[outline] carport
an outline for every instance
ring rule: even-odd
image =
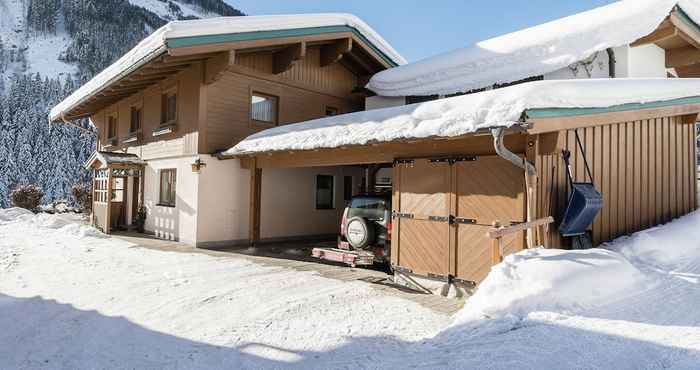
[[[444,281],[477,284],[484,279],[492,265],[506,255],[531,246],[569,247],[571,241],[559,234],[557,227],[566,206],[569,190],[561,151],[572,152],[571,164],[573,181],[585,181],[584,158],[590,164],[594,186],[602,195],[604,207],[588,228],[593,245],[661,223],[694,210],[696,206],[694,124],[700,111],[697,80],[624,80],[540,81],[489,91],[400,107],[347,114],[263,131],[248,138],[223,154],[222,158],[237,158],[250,170],[251,220],[259,220],[260,186],[261,175],[266,169],[324,166],[392,164],[392,206],[393,230],[391,248],[391,263],[395,271]],[[515,232],[504,235],[496,259],[490,232],[504,227]],[[251,221],[250,240],[258,240],[260,224]],[[540,220],[555,218],[554,227],[541,226]],[[576,145],[575,135],[581,136],[581,146]]]
[[[294,151],[242,157],[242,164],[251,170],[251,220],[256,220],[250,230],[251,240],[258,240],[260,233],[260,203],[262,198],[261,185],[263,172],[271,169],[340,166],[367,166],[371,169],[390,165],[392,177],[393,227],[391,261],[394,268],[404,272],[443,280],[449,277],[471,282],[483,280],[492,264],[491,240],[485,235],[495,221],[505,224],[520,223],[526,220],[524,182],[524,171],[496,154],[492,137],[487,130],[480,135],[451,139],[436,139],[386,143],[363,146],[305,151]],[[505,139],[506,145],[517,152],[524,154],[526,135],[520,128],[513,128]],[[505,245],[506,253],[511,253],[522,249],[525,244],[524,232],[507,237]],[[370,174],[368,182],[371,188],[373,180]]]

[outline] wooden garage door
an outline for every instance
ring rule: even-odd
[[[524,175],[522,170],[496,155],[474,158],[465,157],[452,159],[421,159],[397,161],[394,167],[393,184],[394,231],[392,243],[392,264],[422,275],[454,276],[460,279],[479,283],[487,275],[492,264],[491,255],[491,240],[485,235],[495,221],[508,224],[524,221]],[[524,246],[524,235],[520,233],[505,240],[505,253],[509,254],[521,250]]]
[[[480,157],[475,161],[456,162],[453,166],[456,205],[455,209],[456,221],[454,225],[456,230],[455,277],[469,281],[480,282],[486,277],[492,264],[491,240],[485,235],[495,221],[505,224],[525,222],[524,201],[524,175],[522,170],[500,157],[491,157]],[[504,256],[522,250],[524,246],[524,233],[504,237]]]
[[[450,189],[450,167],[448,163],[432,161],[425,159],[415,159],[396,163],[394,170],[394,212],[398,216],[394,218],[394,241],[396,249],[392,251],[393,264],[423,275],[436,274],[447,276],[449,267],[449,251],[450,227],[449,223]]]

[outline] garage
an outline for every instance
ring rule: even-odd
[[[238,159],[251,173],[251,221],[260,217],[255,203],[267,195],[260,191],[259,177],[270,169],[333,166],[391,166],[391,266],[396,273],[471,287],[481,282],[495,263],[512,253],[537,246],[554,248],[589,247],[678,217],[696,209],[694,125],[700,111],[700,101],[682,80],[627,80],[537,81],[495,90],[398,107],[341,115],[263,131],[244,140],[219,157]],[[585,184],[598,195],[598,206],[575,234],[562,232],[562,221],[571,214],[573,185]],[[259,235],[259,226],[251,222],[251,242]],[[569,152],[568,165],[562,155]]]
[[[471,282],[480,281],[487,275],[492,263],[491,244],[486,232],[494,227],[494,222],[505,224],[516,224],[525,222],[524,176],[522,170],[499,156],[486,156],[403,159],[395,161],[393,196],[395,237],[392,241],[392,262],[397,269],[421,275],[453,276],[458,279]],[[521,250],[524,246],[523,232],[508,236],[505,246],[507,254]]]

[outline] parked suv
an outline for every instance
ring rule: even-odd
[[[392,225],[391,210],[391,193],[384,194],[366,194],[353,197],[344,211],[340,227],[339,248],[349,250],[362,250],[372,252],[377,262],[384,262],[389,255]]]

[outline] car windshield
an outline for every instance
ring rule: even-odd
[[[387,203],[386,200],[380,198],[358,197],[360,198],[355,198],[351,201],[350,208],[348,212],[348,218],[357,217],[361,217],[375,221],[383,221],[387,207]]]

